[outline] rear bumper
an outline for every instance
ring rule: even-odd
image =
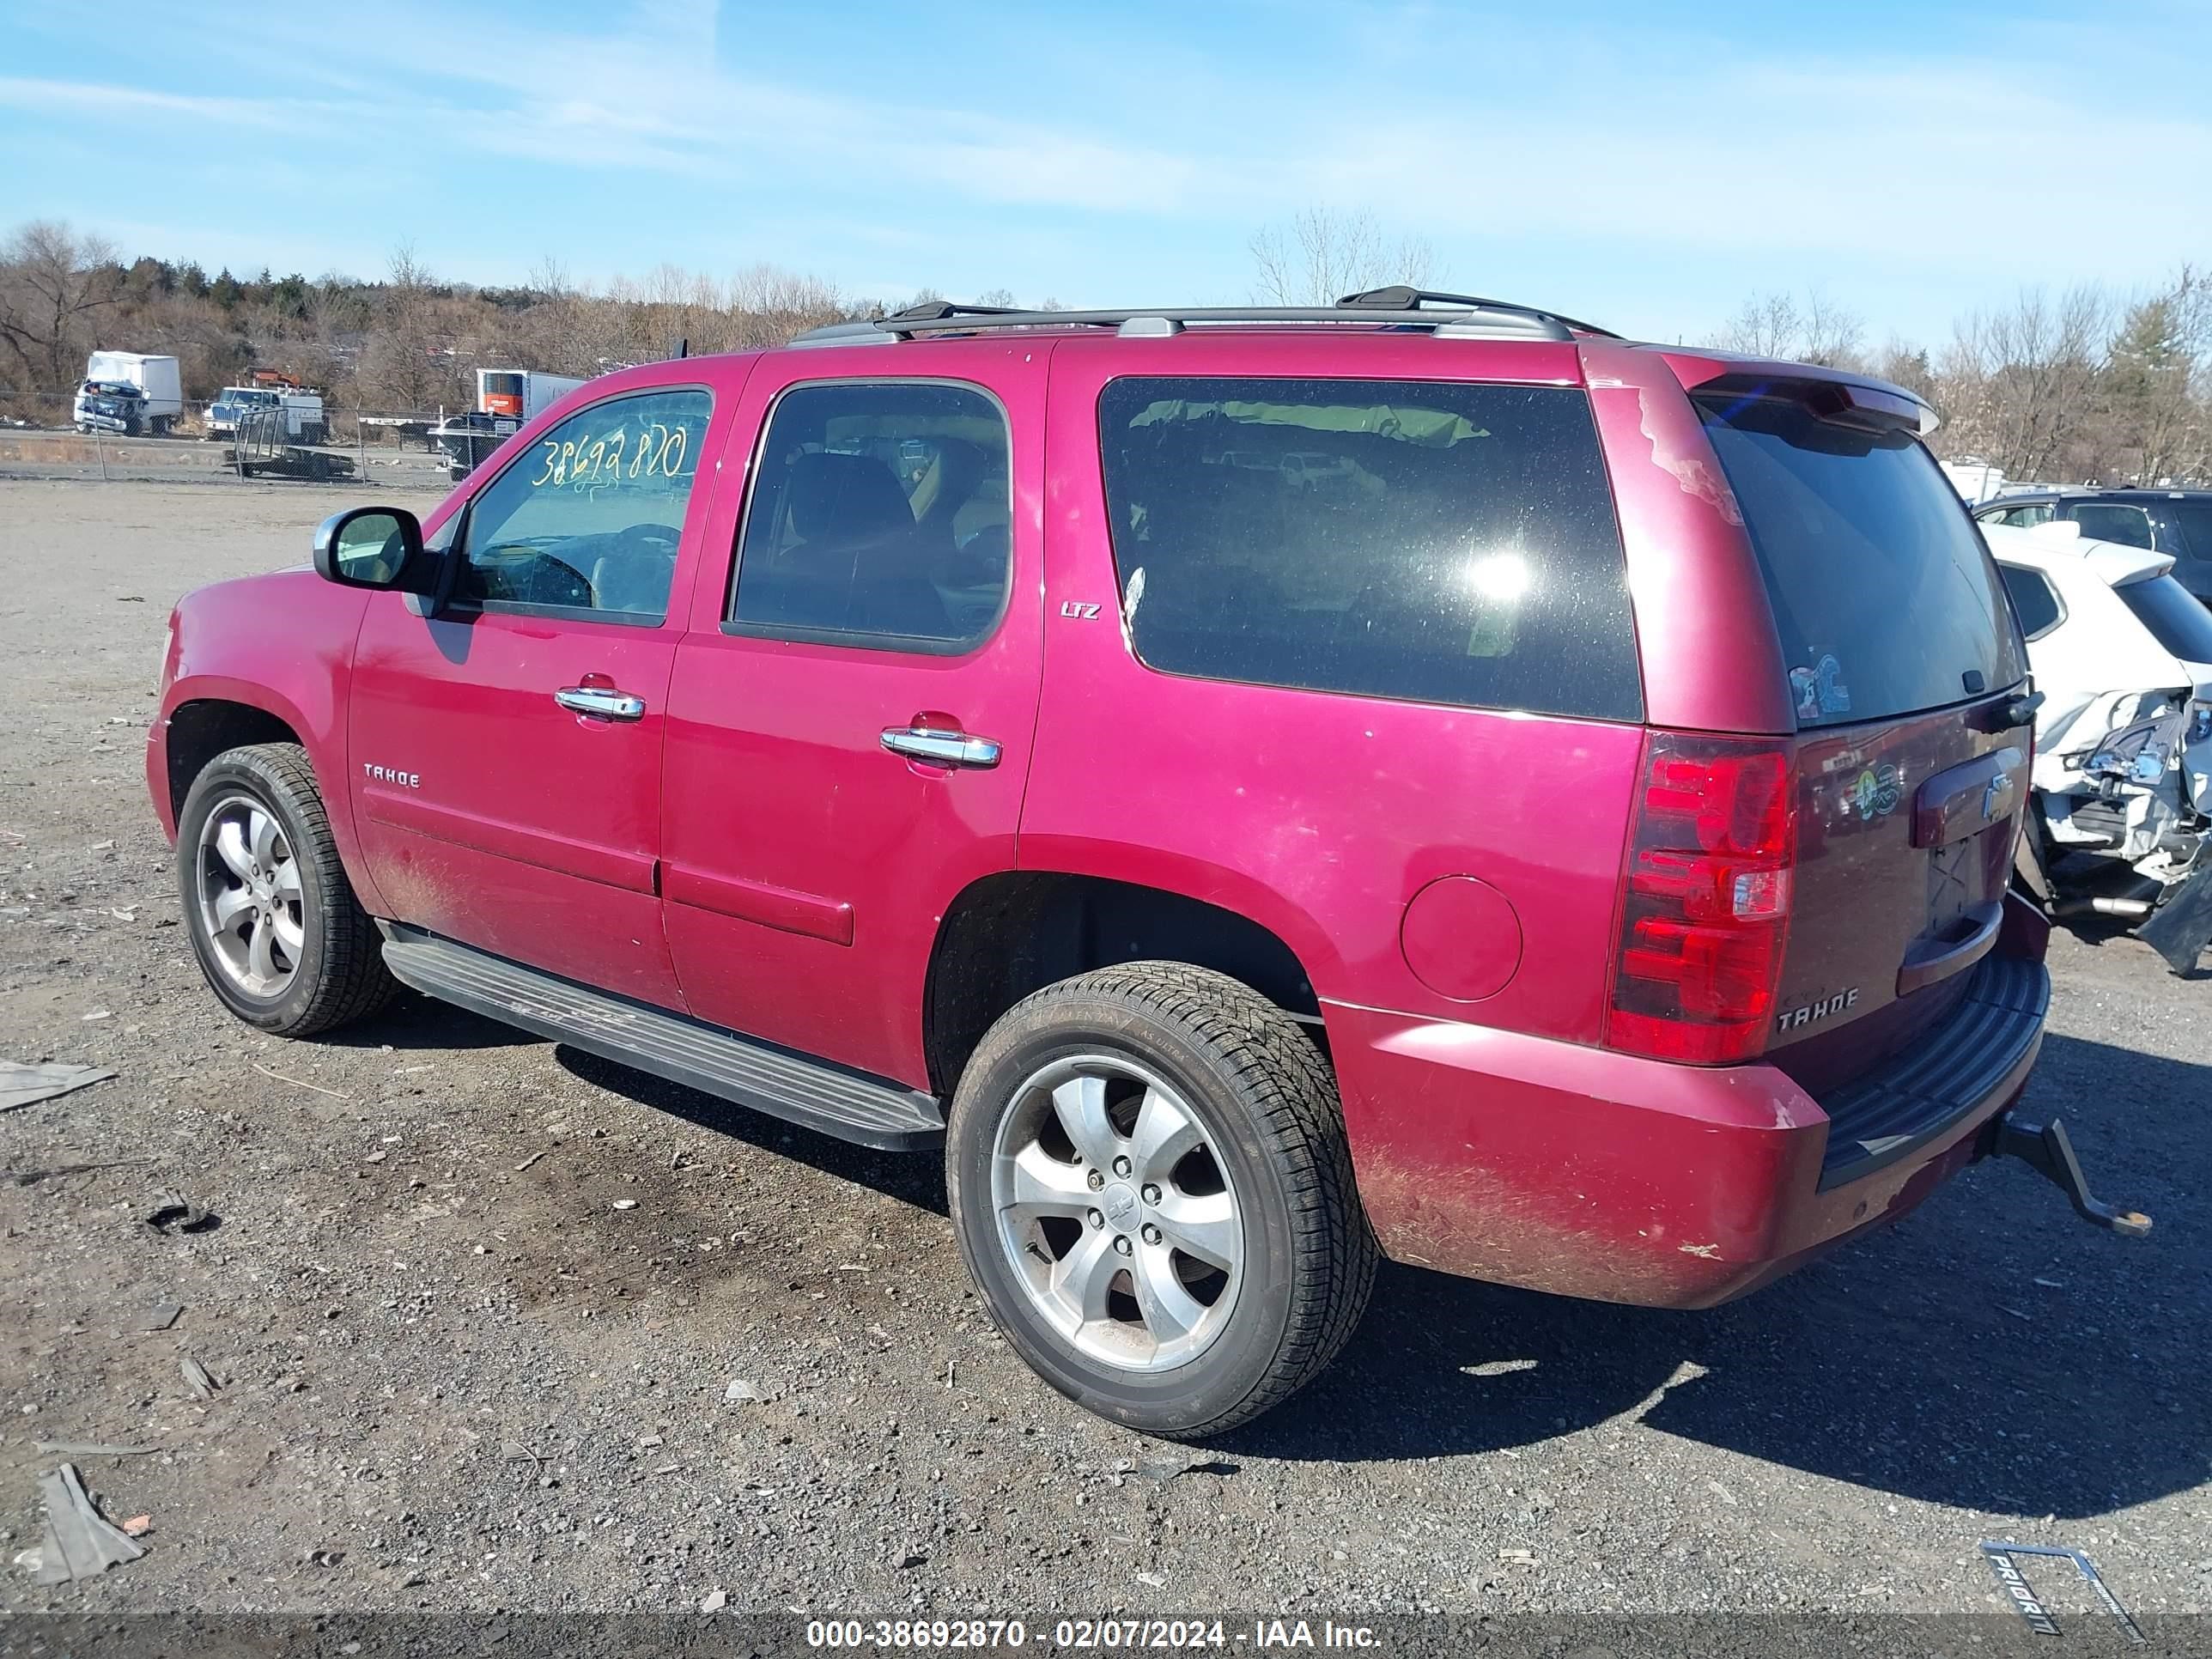
[[[1705,1307],[1751,1291],[1853,1233],[1904,1214],[1985,1148],[1984,1127],[2019,1097],[2039,1050],[2049,978],[2039,960],[2012,955],[1986,959],[1962,1008],[1906,1052],[1837,1098],[1839,1133],[1820,1103],[1770,1064],[1717,1068],[1686,1066],[1474,1026],[1331,1004],[1326,1012],[1362,1198],[1382,1245],[1393,1259],[1468,1276],[1596,1300],[1680,1308]]]

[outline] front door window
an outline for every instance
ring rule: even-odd
[[[712,402],[707,391],[685,389],[615,398],[577,412],[543,434],[475,497],[470,510],[455,599],[486,610],[548,611],[657,623],[665,617],[686,507],[696,481]]]

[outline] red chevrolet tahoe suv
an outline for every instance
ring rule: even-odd
[[[2061,1131],[2007,1121],[2039,1049],[2048,995],[2044,923],[2008,893],[2033,738],[2021,636],[1978,532],[1919,440],[1934,418],[1910,393],[1838,371],[1639,344],[1531,307],[1395,289],[1312,309],[1008,313],[941,305],[805,336],[787,349],[625,369],[570,392],[428,517],[362,507],[325,522],[307,568],[204,588],[176,609],[147,764],[198,956],[217,997],[257,1028],[300,1036],[373,1012],[398,984],[821,1131],[881,1148],[944,1148],[954,1231],[994,1317],[1036,1371],[1092,1410],[1161,1434],[1210,1435],[1279,1403],[1329,1362],[1358,1322],[1378,1256],[1580,1297],[1689,1309],[1729,1298],[1912,1205],[1978,1153],[2027,1156],[2106,1224],[2141,1230],[2089,1199]]]

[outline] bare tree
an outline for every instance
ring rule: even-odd
[[[410,243],[402,243],[390,256],[386,280],[378,295],[374,325],[362,356],[360,380],[362,397],[376,406],[396,411],[425,411],[458,401],[459,384],[459,349],[448,319],[441,317],[435,283]]]
[[[2093,429],[2112,310],[2109,296],[2097,285],[2080,285],[2053,299],[2039,288],[2023,290],[2009,307],[1972,313],[1959,324],[1942,367],[1951,428],[1950,448],[1976,453],[2020,479],[2087,478],[2097,471]]]
[[[1262,227],[1248,243],[1255,270],[1255,299],[1263,303],[1285,306],[1325,306],[1348,294],[1398,283],[1419,288],[1429,285],[1437,258],[1432,245],[1419,237],[1387,238],[1370,210],[1338,209],[1320,204],[1301,210],[1285,225]]]
[[[85,357],[94,346],[93,324],[97,313],[118,303],[124,293],[125,274],[112,246],[94,236],[79,237],[66,223],[39,220],[20,228],[0,252],[0,338],[27,391],[56,392],[76,384]]]
[[[1794,297],[1785,291],[1748,295],[1723,329],[1718,342],[1724,349],[1763,357],[1784,357],[1801,331],[1801,321]]]
[[[1941,377],[1927,350],[1893,337],[1869,361],[1871,372],[1878,378],[1899,386],[1939,407],[1942,393]]]
[[[1783,290],[1748,296],[1723,330],[1719,343],[1726,349],[1759,356],[1831,366],[1846,366],[1856,363],[1864,319],[1814,288],[1802,307],[1793,294]]]
[[[820,278],[760,263],[738,272],[729,285],[728,300],[734,331],[732,344],[738,349],[779,345],[806,329],[840,320],[848,314],[848,306],[835,288]]]

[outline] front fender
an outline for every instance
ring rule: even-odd
[[[197,705],[227,705],[257,712],[283,724],[305,749],[321,788],[336,848],[362,904],[374,912],[383,907],[360,854],[349,790],[347,705],[355,645],[367,605],[376,595],[326,582],[305,568],[214,585],[186,595],[173,612],[158,714],[149,730],[147,762],[148,787],[166,834],[174,839],[177,800],[170,785],[170,743],[180,712]]]

